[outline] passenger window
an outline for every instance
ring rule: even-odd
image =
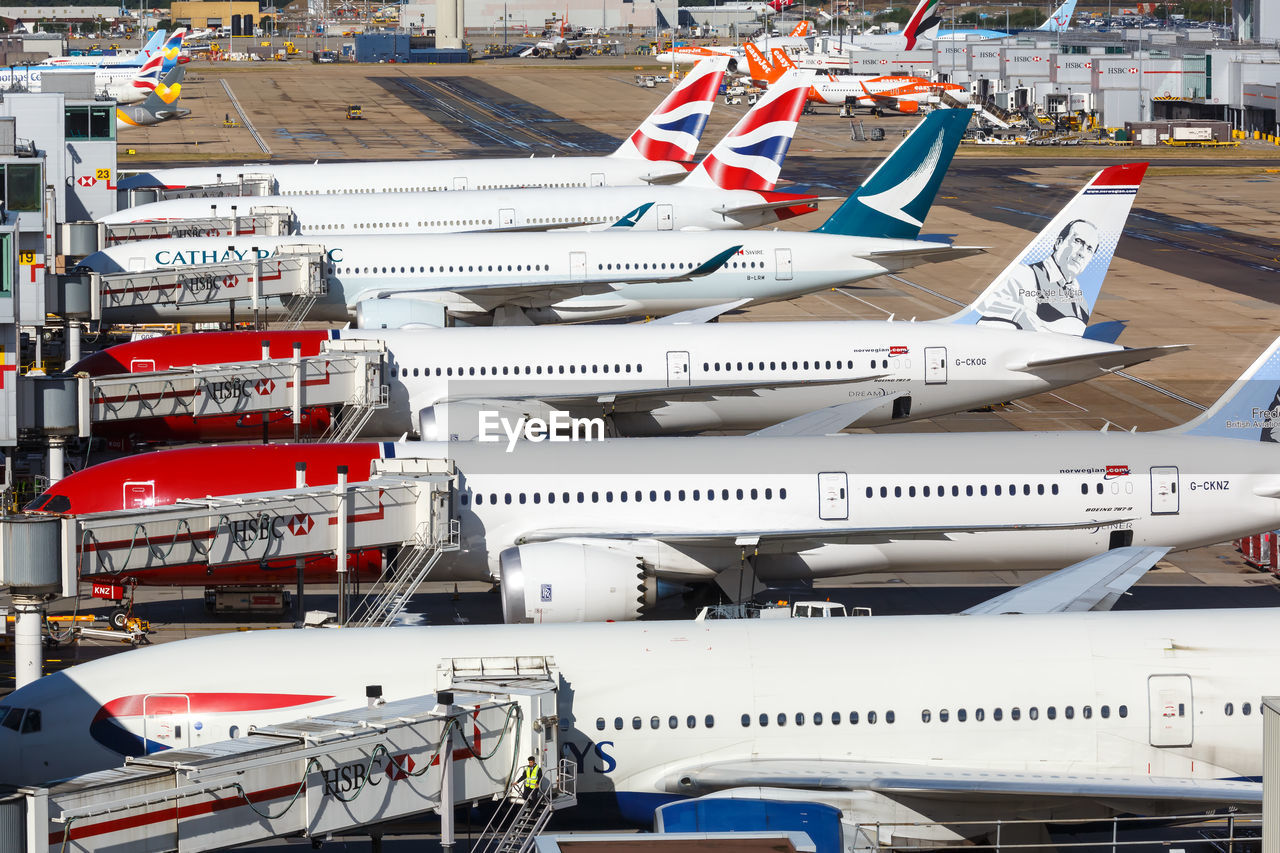
[[[1016,707],[1012,707],[1010,714],[1010,719],[1015,721],[1020,720],[1021,716],[1020,708]]]
[[[1106,719],[1110,717],[1110,709],[1109,705],[1103,705],[1100,709],[1101,718]]]
[[[741,714],[741,724],[744,728],[750,726],[750,718],[749,714]]]
[[[956,717],[958,722],[965,722],[967,718],[967,713],[965,709],[958,709],[956,713]]]
[[[1046,710],[1047,718],[1051,720],[1056,719],[1056,714],[1057,714],[1055,706],[1048,706]]]
[[[759,716],[759,725],[762,727],[767,727],[769,720],[767,713],[760,713]]]
[[[886,723],[891,725],[895,722],[896,716],[895,712],[892,710],[888,710],[885,715],[885,719]]]
[[[1002,708],[998,707],[993,710],[993,721],[1001,721],[1003,717],[1003,712]]]
[[[668,720],[668,725],[669,729],[674,729],[678,728],[679,723],[678,719],[675,715],[671,715]]]
[[[658,729],[660,726],[660,718],[656,716],[652,716],[650,720],[650,728],[654,730]]]
[[[1034,706],[1029,708],[1028,715],[1030,720],[1037,720],[1039,715],[1038,707]]]
[[[974,719],[979,722],[983,721],[985,717],[984,709],[980,708],[976,708],[974,712]]]
[[[705,727],[709,729],[714,727],[715,721],[713,715],[706,715],[704,719],[704,723]]]
[[[1082,707],[1081,711],[1083,719],[1091,719],[1092,715],[1092,707],[1088,705]]]
[[[1064,717],[1069,720],[1074,718],[1074,714],[1075,714],[1073,706],[1065,706],[1064,711]]]
[[[637,716],[632,718],[632,726],[633,730],[640,730],[642,726],[642,721],[640,717]]]
[[[841,722],[841,716],[840,712],[831,712],[831,721],[832,725],[839,725]]]
[[[624,723],[623,718],[619,717],[615,717],[614,722],[614,729],[619,731],[623,729]]]
[[[869,711],[866,715],[866,720],[868,725],[874,725],[877,721],[877,713],[874,711]]]
[[[949,721],[949,711],[946,709],[941,709],[938,716],[940,722],[945,723]]]
[[[1251,714],[1251,703],[1246,702],[1242,704],[1241,711],[1243,715],[1247,716]],[[1182,715],[1183,707],[1180,703],[1179,707],[1180,715]],[[32,712],[29,712],[28,717],[29,718]],[[25,720],[24,722],[24,731],[25,729]]]
[[[823,714],[820,712],[813,712],[813,723],[815,726],[819,726],[823,724]]]
[[[921,711],[921,718],[923,723],[929,723],[931,720],[931,711],[927,709]]]
[[[777,724],[781,727],[787,725],[787,715],[784,713],[777,713]]]
[[[851,711],[848,716],[849,724],[852,725],[857,725],[859,721],[859,714],[855,711]]]
[[[799,726],[803,726],[805,722],[805,715],[801,712],[797,712],[795,715],[795,725]]]
[[[696,727],[696,718],[693,714],[686,717],[686,726],[691,729]]]
[[[597,719],[596,724],[597,730],[602,731],[606,728],[606,723],[605,718],[601,717]]]
[[[1118,714],[1120,718],[1126,718],[1128,713],[1127,705],[1123,705],[1118,706]]]

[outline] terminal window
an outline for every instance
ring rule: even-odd
[[[10,163],[0,168],[4,173],[5,206],[8,211],[40,211],[42,207],[42,181],[41,166],[37,163],[18,164]]]
[[[111,140],[115,138],[115,128],[114,111],[112,107],[100,105],[69,106],[64,109],[64,132],[67,139]]]

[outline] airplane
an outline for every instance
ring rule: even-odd
[[[746,601],[769,585],[879,572],[1027,569],[1055,569],[1112,548],[1143,544],[1182,550],[1232,540],[1280,525],[1280,343],[1278,338],[1207,412],[1178,427],[1145,434],[1103,431],[827,435],[859,402],[832,407],[831,416],[802,422],[809,436],[788,428],[738,437],[606,438],[603,419],[512,420],[502,411],[485,415],[477,441],[209,446],[145,453],[94,465],[65,477],[24,507],[29,512],[59,515],[117,511],[140,498],[147,506],[294,488],[297,464],[305,462],[309,485],[335,484],[337,464],[346,465],[351,482],[369,481],[376,460],[447,459],[457,473],[451,506],[461,548],[441,555],[431,578],[499,582],[505,622],[636,619],[667,585],[715,584],[734,601]],[[190,567],[131,572],[116,581],[170,584],[193,573]],[[969,355],[947,353],[960,381]],[[607,353],[582,354],[582,363],[614,362]],[[759,357],[772,355],[771,341],[760,340]]]
[[[986,40],[1007,38],[1017,33],[994,30],[973,28],[975,29],[957,29],[939,30],[934,38],[935,41],[951,41]],[[1034,28],[1029,32],[1039,32],[1058,33],[1070,30],[1077,0],[1065,0],[1050,15],[1043,25]]]
[[[176,106],[181,92],[181,82],[185,74],[185,68],[180,65],[175,67],[166,74],[160,84],[137,106],[118,106],[116,110],[116,122],[118,128],[152,126],[171,119],[184,117],[190,114],[190,110]]]
[[[60,68],[93,69],[104,67],[140,66],[154,55],[161,55],[163,62],[162,72],[168,72],[175,64],[184,64],[190,61],[190,57],[180,53],[182,44],[187,32],[185,28],[178,28],[166,40],[164,29],[155,32],[141,51],[102,57],[71,56],[49,57],[42,61],[40,65]]]
[[[606,229],[642,205],[652,204],[652,213],[627,226],[635,230],[734,230],[773,223],[814,211],[821,197],[800,193],[773,192],[803,106],[806,87],[800,79],[782,77],[689,174],[675,185],[549,188],[486,190],[444,195],[437,192],[346,194],[171,199],[127,208],[100,218],[101,223],[131,223],[233,215],[233,208],[246,210],[261,206],[283,206],[292,209],[298,234],[354,233],[413,234],[517,230],[543,231],[553,228]]]
[[[713,105],[727,64],[722,58],[716,58],[694,68],[615,151],[606,156],[502,158],[294,164],[250,164],[239,167],[207,166],[147,170],[120,179],[120,189],[161,187],[173,189],[224,183],[244,174],[271,175],[278,196],[353,193],[386,193],[570,186],[629,186],[670,183],[687,176]]]
[[[34,786],[119,767],[127,757],[209,747],[266,727],[368,707],[367,685],[378,684],[386,701],[430,696],[457,660],[545,657],[559,686],[555,702],[560,754],[538,755],[544,768],[564,758],[576,769],[577,808],[558,812],[555,820],[654,826],[655,810],[682,802],[714,812],[718,801],[738,819],[771,801],[823,804],[838,809],[839,834],[852,839],[858,827],[891,824],[896,843],[934,848],[994,834],[1000,816],[1006,845],[1014,831],[1007,819],[1056,820],[1199,813],[1234,806],[1261,807],[1264,753],[1262,698],[1280,690],[1280,654],[1266,642],[1280,609],[1247,609],[643,622],[631,624],[419,626],[336,630],[232,632],[151,646],[73,666],[22,687],[2,700],[0,783]],[[284,784],[268,792],[243,792],[262,814],[288,804],[297,786]],[[82,818],[81,835],[92,841],[97,821],[120,824],[117,814]],[[850,650],[856,650],[856,677],[839,677]],[[172,820],[173,806],[158,799],[156,818]],[[414,754],[420,767],[431,764],[430,744]],[[1046,834],[1031,839],[1052,847]]]
[[[42,92],[42,81],[55,79],[71,74],[94,73],[94,92],[124,104],[141,103],[154,90],[160,79],[163,58],[158,52],[139,66],[125,65],[109,66],[93,69],[78,69],[65,66],[44,67],[38,66],[12,66],[0,69],[0,90]]]
[[[591,234],[571,233],[419,235],[336,235],[325,237],[327,292],[309,309],[308,318],[358,322],[359,326],[443,325],[452,321],[506,325],[677,313],[746,298],[759,302],[784,299],[918,264],[959,257],[979,251],[918,238],[920,229],[969,119],[963,111],[944,110],[925,118],[850,198],[814,231],[652,232],[628,227],[650,215],[651,201],[626,214],[612,229]],[[102,273],[170,271],[211,263],[270,257],[299,240],[295,237],[178,238],[121,243],[85,258],[77,268]],[[106,310],[115,319],[221,317],[226,308],[212,303],[182,307],[160,304]],[[478,257],[497,263],[497,270],[473,263]]]
[[[744,56],[742,45],[695,45],[686,44],[675,46],[670,50],[658,54],[654,59],[661,64],[685,64],[697,62],[707,57],[729,57],[727,69],[731,72],[737,72]],[[766,50],[769,46],[781,46],[791,49],[811,49],[814,42],[815,35],[811,32],[811,24],[807,20],[798,22],[786,36],[760,36],[754,43]],[[721,5],[720,9],[727,9],[727,6]]]
[[[897,75],[884,76],[819,74],[808,72],[811,83],[807,96],[810,102],[840,106],[852,101],[857,107],[863,107],[880,116],[886,110],[907,114],[920,113],[921,105],[938,104],[941,92],[946,92],[958,103],[967,104],[969,97],[968,87],[957,84],[931,81],[920,77]],[[797,65],[783,50],[775,49],[772,54],[774,61],[771,66],[754,46],[747,46],[746,53],[752,77],[771,84]]]
[[[481,409],[544,418],[561,411],[573,417],[606,416],[610,434],[641,436],[716,430],[760,429],[853,399],[867,401],[867,410],[850,414],[843,426],[871,427],[969,409],[1055,389],[1184,349],[1176,346],[1129,349],[1079,335],[1087,330],[1083,322],[1069,334],[1017,329],[1011,322],[978,322],[1018,270],[1039,259],[1067,223],[1088,220],[1104,234],[1119,235],[1134,196],[1115,194],[1124,186],[1136,190],[1143,166],[1111,166],[1093,179],[973,302],[976,307],[933,322],[676,323],[679,319],[636,325],[571,325],[546,329],[483,328],[193,333],[118,344],[84,358],[67,372],[95,376],[154,372],[195,365],[238,364],[260,359],[264,339],[273,358],[289,358],[296,343],[304,356],[318,355],[325,340],[379,340],[387,346],[389,406],[373,414],[361,435],[367,437],[415,434],[429,440],[476,438]],[[264,417],[249,414],[214,418],[166,417],[95,427],[98,436],[123,434],[142,441],[192,441],[259,437]],[[1115,240],[1109,236],[1079,279],[1089,313],[1099,293]],[[606,353],[636,370],[625,373],[606,365],[592,373],[580,359],[582,353]],[[278,438],[293,434],[288,412],[266,416]],[[323,432],[331,419],[326,409],[310,410],[309,430]],[[539,371],[508,370],[538,352]],[[950,365],[949,353],[963,353],[971,366]],[[769,340],[770,360],[758,360],[761,340]]]

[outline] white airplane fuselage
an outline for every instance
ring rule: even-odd
[[[123,104],[141,103],[151,91],[131,85],[140,68],[131,66],[125,67],[105,66],[97,68],[77,68],[62,66],[36,66],[0,68],[0,90],[19,88],[34,92],[42,92],[42,80],[50,80],[70,74],[92,73],[94,77],[94,92],[104,94]]]
[[[561,756],[577,765],[579,792],[635,821],[650,822],[656,805],[703,791],[681,779],[701,779],[706,765],[774,761],[812,776],[846,761],[943,773],[1026,773],[1040,779],[1098,774],[1132,795],[1151,777],[1209,781],[1262,775],[1262,697],[1280,691],[1280,655],[1263,642],[1278,617],[1275,609],[983,616],[935,616],[574,625],[421,627],[229,634],[164,644],[72,667],[6,696],[5,706],[40,710],[43,727],[27,734],[0,728],[0,782],[30,784],[118,766],[125,754],[206,745],[264,726],[365,706],[365,685],[379,683],[388,701],[429,694],[452,658],[549,655],[560,675]],[[902,820],[913,814],[887,797],[832,785],[797,792],[845,810],[845,820]],[[189,710],[146,720],[142,696],[189,696]],[[1055,815],[1102,814],[1106,808],[1081,798],[1053,797]],[[975,815],[992,818],[1020,804],[1015,777],[1008,798]],[[1120,801],[1136,812],[1148,805],[1139,798]]]
[[[287,207],[293,210],[297,233],[310,236],[330,234],[421,234],[512,229],[541,230],[571,227],[580,230],[604,230],[645,204],[653,205],[630,229],[659,231],[744,229],[777,222],[780,216],[773,210],[756,208],[726,216],[716,210],[762,205],[772,194],[746,190],[730,190],[676,185],[485,190],[453,194],[425,191],[392,194],[374,193],[173,199],[126,208],[99,220],[111,224],[247,215],[259,207]],[[796,206],[805,206],[805,197],[796,197]]]
[[[288,164],[248,164],[241,166],[206,166],[147,170],[148,180],[125,178],[126,184],[179,188],[236,182],[244,177],[268,175],[275,181],[275,192],[281,196],[360,193],[402,193],[542,187],[643,186],[655,181],[670,181],[688,172],[681,163],[612,156],[551,157]]]
[[[357,302],[382,294],[444,304],[452,316],[481,321],[492,308],[482,293],[450,292],[450,287],[529,285],[532,299],[539,284],[576,280],[623,285],[617,291],[569,297],[525,312],[531,321],[542,323],[666,314],[748,298],[758,302],[779,300],[858,281],[898,269],[889,253],[943,244],[799,232],[759,231],[666,234],[619,229],[611,233],[462,234],[445,237],[314,235],[328,253],[328,291],[307,314],[311,319],[346,322],[355,316]],[[252,260],[254,246],[265,259],[282,247],[304,242],[295,237],[181,238],[123,243],[86,258],[85,264],[100,273],[173,269],[212,263]],[[107,315],[134,320],[219,318],[226,315],[225,305],[173,307],[160,304],[108,310]],[[715,272],[687,281],[655,282],[651,280],[690,270],[738,244],[742,253]]]
[[[883,398],[886,403],[858,421],[857,427],[877,427],[906,418],[925,418],[1032,395],[1102,375],[1098,365],[1083,363],[1036,371],[1024,368],[1030,360],[1124,351],[1123,347],[1069,336],[940,323],[854,321],[850,322],[738,323],[683,325],[564,326],[540,329],[518,327],[429,330],[344,330],[331,333],[342,339],[375,339],[387,343],[390,406],[376,413],[363,434],[377,437],[418,432],[420,412],[448,418],[449,402],[512,400],[542,400],[579,418],[608,414],[620,435],[641,436],[712,430],[752,430],[851,400]],[[629,401],[627,394],[673,388],[663,402]],[[896,410],[891,396],[910,395],[908,411]],[[734,389],[698,395],[696,389],[728,386]],[[455,421],[449,431],[468,426]]]

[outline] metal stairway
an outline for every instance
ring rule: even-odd
[[[548,824],[553,813],[559,809],[576,805],[576,767],[565,758],[558,763],[556,780],[550,790],[532,802],[522,799],[506,799],[499,807],[482,833],[472,846],[472,853],[527,853],[534,848],[536,838]]]
[[[380,399],[372,404],[361,401],[346,403],[333,413],[329,426],[318,441],[322,443],[346,443],[356,439],[372,417],[374,411],[386,408],[389,403],[389,389],[385,385],[380,388]]]
[[[444,553],[457,550],[459,525],[457,519],[449,519],[447,529],[419,531],[412,541],[406,544],[388,567],[384,581],[368,593],[355,608],[345,624],[350,627],[386,627],[392,624]],[[435,499],[448,501],[447,493]]]

